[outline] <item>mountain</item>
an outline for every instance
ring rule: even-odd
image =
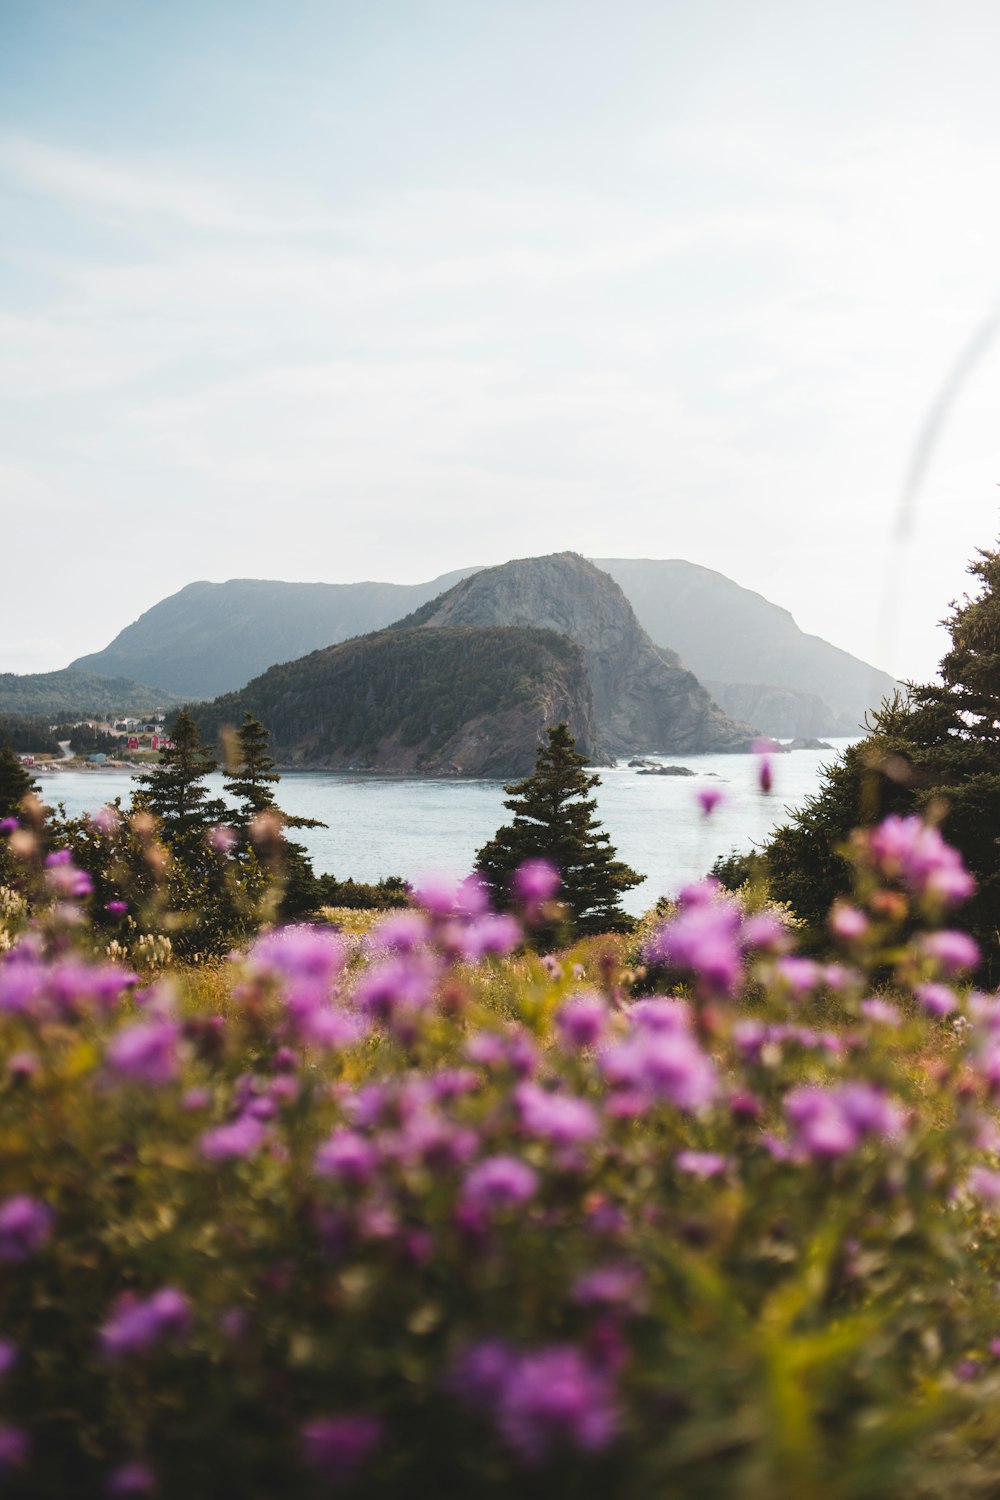
[[[587,757],[600,758],[592,692],[582,649],[564,636],[541,628],[458,627],[429,630],[397,627],[335,645],[272,668],[241,690],[192,707],[204,739],[216,738],[225,725],[238,725],[247,709],[270,728],[275,755],[284,765],[507,778],[530,773],[544,728],[565,718]]]
[[[74,670],[129,675],[185,697],[207,698],[235,689],[277,662],[292,660],[318,648],[379,629],[437,595],[473,570],[465,568],[416,585],[375,582],[340,584],[286,582],[237,578],[223,583],[195,582],[151,607],[101,651],[77,659],[71,665]]]
[[[596,565],[617,581],[629,599],[642,626],[656,642],[670,646],[703,682],[711,683],[714,696],[728,712],[753,718],[767,733],[782,735],[856,734],[866,711],[875,708],[899,686],[892,677],[818,637],[801,631],[788,611],[715,571],[681,560],[596,559]],[[749,694],[748,685],[771,689],[771,694]]]
[[[677,753],[745,748],[755,732],[748,724],[736,722],[725,715],[674,652],[656,646],[642,628],[621,588],[609,575],[575,553],[567,552],[525,559],[478,571],[401,621],[401,627],[435,629],[463,626],[529,626],[558,632],[581,645],[593,691],[599,742],[612,755],[657,751]]]
[[[855,733],[863,715],[896,687],[892,678],[818,637],[802,633],[789,612],[713,570],[679,560],[596,559],[595,565],[618,583],[651,641],[686,664],[727,714],[779,736]],[[481,570],[468,568],[412,586],[388,583],[308,584],[246,579],[193,583],[149,609],[102,651],[76,659],[73,668],[122,675],[186,697],[206,698],[234,690],[275,663],[294,659],[330,644],[384,628]]]
[[[70,718],[147,711],[175,706],[179,700],[177,696],[124,677],[113,677],[70,669],[34,674],[0,673],[0,713],[25,713],[63,720]]]

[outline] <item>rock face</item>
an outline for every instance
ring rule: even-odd
[[[765,734],[781,738],[818,736],[825,733],[853,734],[857,732],[857,725],[849,716],[839,715],[818,696],[791,688],[752,683],[725,683],[706,681],[705,685],[726,712],[759,725]]]
[[[518,561],[476,572],[408,617],[400,624],[431,629],[460,626],[530,626],[559,632],[582,646],[593,694],[600,748],[613,755],[641,752],[692,752],[745,749],[755,732],[750,725],[729,719],[674,652],[656,646],[642,628],[617,582],[576,553],[566,552]]]
[[[798,627],[790,612],[717,572],[683,560],[594,559],[621,585],[651,639],[675,649],[704,683],[728,684],[719,700],[729,712],[752,720],[770,735],[858,734],[864,715],[897,689],[898,684],[886,673]],[[751,686],[764,690],[756,700],[747,692]],[[782,691],[802,698],[781,698]]]
[[[531,772],[546,727],[565,719],[584,754],[601,764],[592,693],[582,649],[565,637],[546,630],[459,627],[430,631],[396,628],[345,642],[270,669],[238,691],[192,709],[204,738],[212,740],[224,726],[238,725],[247,709],[270,727],[275,756],[287,767],[371,770],[437,776],[516,778]]]

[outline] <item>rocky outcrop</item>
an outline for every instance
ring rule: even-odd
[[[204,737],[214,739],[225,726],[239,725],[246,710],[270,727],[274,753],[284,767],[350,769],[426,775],[509,778],[530,774],[546,727],[565,719],[584,754],[603,764],[589,678],[582,649],[563,635],[537,629],[456,627],[432,631],[392,629],[340,644],[270,669],[241,690],[192,709]]]
[[[838,714],[817,695],[786,687],[765,684],[706,681],[705,685],[719,704],[729,713],[757,724],[765,734],[779,738],[800,737],[810,738],[825,734],[849,735],[858,733],[858,721],[847,714]]]
[[[729,718],[674,652],[656,646],[640,625],[620,586],[609,576],[577,554],[568,552],[516,561],[475,573],[408,617],[401,624],[432,629],[460,626],[528,626],[556,631],[582,646],[593,694],[600,748],[614,755],[642,752],[694,752],[745,749],[755,732],[750,725]]]
[[[728,712],[755,722],[769,735],[858,734],[863,718],[899,687],[891,676],[817,636],[804,633],[787,610],[715,571],[683,560],[595,559],[622,587],[643,627],[655,641],[676,650],[704,684],[730,684],[732,691],[718,698]],[[791,699],[762,696],[756,710],[751,698],[735,696],[750,686],[766,688],[771,695],[783,690],[803,696],[805,700],[796,710]]]

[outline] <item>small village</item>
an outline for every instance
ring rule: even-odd
[[[36,775],[58,774],[68,770],[94,769],[131,771],[135,766],[158,758],[161,751],[174,747],[165,727],[165,711],[158,710],[151,715],[102,720],[81,720],[69,727],[76,732],[67,739],[59,739],[60,755],[33,752],[19,754],[20,762]],[[53,733],[68,727],[52,725]]]

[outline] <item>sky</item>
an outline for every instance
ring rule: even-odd
[[[103,646],[140,613],[194,579],[419,580],[456,568],[569,549],[591,556],[682,558],[716,569],[791,610],[799,625],[904,678],[928,679],[947,642],[939,623],[966,587],[966,562],[1000,533],[1000,192],[999,7],[983,0],[386,0],[0,0],[0,671],[46,671]]]

